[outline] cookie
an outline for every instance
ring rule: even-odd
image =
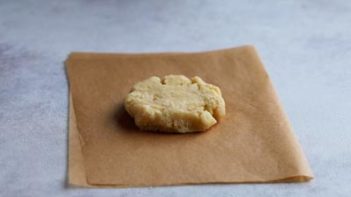
[[[218,122],[225,114],[225,103],[223,99],[219,88],[205,82],[199,77],[194,77],[190,79],[182,75],[168,75],[161,79],[155,76],[149,78],[134,85],[131,92],[126,97],[124,105],[127,112],[133,117],[136,124],[141,130],[151,130],[163,132],[175,132],[179,133],[198,132],[205,131]]]

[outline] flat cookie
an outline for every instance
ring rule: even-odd
[[[126,111],[135,119],[135,123],[140,129],[147,130],[153,130],[165,132],[176,132],[181,133],[205,131],[215,124],[219,119],[225,115],[225,103],[222,97],[220,89],[213,85],[206,83],[199,77],[193,77],[191,80],[183,75],[167,75],[162,80],[158,77],[154,76],[135,84],[132,90],[127,96],[124,103]]]

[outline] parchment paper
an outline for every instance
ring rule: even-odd
[[[277,98],[269,78],[254,48],[250,46],[199,53],[124,54],[72,53],[66,61],[66,65],[70,87],[69,170],[69,183],[78,186],[107,187],[152,186],[167,185],[217,183],[285,182],[301,182],[310,180],[313,176],[308,163]],[[154,75],[163,76],[169,74],[181,74],[191,77],[196,75],[220,87],[226,103],[226,117],[208,132],[192,134],[165,134],[138,130],[133,121],[123,108],[123,100],[134,83]]]

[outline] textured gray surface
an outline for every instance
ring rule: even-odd
[[[190,194],[197,196],[348,196],[351,192],[351,153],[350,149],[351,135],[351,64],[351,2],[347,0],[326,1],[328,0],[248,1],[210,1],[190,0],[168,1],[156,0],[144,1],[140,0],[64,1],[12,1],[0,0],[0,196],[109,196],[113,195],[128,196],[183,196]],[[211,185],[121,189],[74,189],[65,187],[67,154],[67,82],[62,62],[71,51],[139,52],[162,51],[197,51],[236,46],[251,43],[257,47],[293,125],[296,133],[315,174],[315,180],[309,183],[297,184]]]

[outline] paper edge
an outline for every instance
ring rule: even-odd
[[[294,146],[298,152],[298,154],[296,154],[300,156],[300,164],[303,164],[303,166],[298,166],[300,167],[299,169],[300,173],[305,174],[304,176],[310,177],[309,181],[310,180],[314,178],[313,172],[311,168],[307,158],[299,141],[298,138],[297,134],[295,133],[287,113],[286,112],[277,92],[273,82],[272,82],[271,78],[266,70],[266,69],[258,52],[254,46],[253,49],[253,53],[250,54],[254,57],[255,57],[257,62],[258,62],[262,69],[268,77],[269,84],[272,89],[272,94],[273,92],[274,99],[278,106],[282,116],[286,122],[288,127],[289,128],[287,132],[289,132],[291,138],[289,139],[293,139],[292,142]],[[288,178],[285,179],[289,179],[289,176]],[[298,176],[293,176],[296,177]]]
[[[184,55],[194,55],[209,54],[220,52],[236,50],[248,49],[252,49],[256,50],[254,45],[242,45],[242,46],[217,49],[208,50],[202,51],[177,51],[147,52],[93,52],[85,51],[87,52],[78,51],[74,51],[69,54],[65,62],[66,63],[73,59],[84,59],[88,57],[94,56],[95,59],[98,55],[100,57],[104,56],[104,58],[107,57],[111,57],[111,55],[116,56],[123,56],[127,57],[133,56],[133,57],[154,56],[163,56]]]
[[[75,111],[74,110],[72,95],[73,94],[69,93],[69,137],[68,142],[69,146],[68,157],[68,184],[71,186],[80,186],[89,187],[90,185],[88,184],[85,170],[83,153],[82,152],[82,148],[80,140],[79,133],[76,123]]]
[[[186,186],[207,185],[214,185],[223,184],[228,185],[249,184],[296,184],[305,183],[310,181],[314,178],[313,177],[302,175],[296,175],[298,176],[293,176],[279,179],[260,181],[229,181],[207,182],[184,182],[180,183],[162,184],[151,185],[149,184],[135,184],[131,185],[127,184],[126,185],[122,184],[95,184],[91,183],[83,187],[96,188],[136,188],[155,187],[159,187],[180,186]]]

